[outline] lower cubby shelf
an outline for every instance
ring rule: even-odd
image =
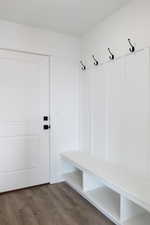
[[[123,223],[123,225],[150,225],[150,215],[147,213],[143,214],[142,214],[134,217],[130,219]]]
[[[150,225],[150,213],[146,210],[141,207],[135,203],[133,201],[129,200],[128,199],[123,197],[122,200],[123,208],[123,212],[122,210],[123,214],[122,213],[123,217],[123,225]]]
[[[84,191],[84,188],[82,187],[86,186],[86,184],[83,178],[84,176],[83,177],[84,172],[80,171],[79,169],[75,169],[75,171],[68,173],[67,172],[64,176],[66,182],[73,188],[77,191],[91,203],[98,209],[110,218],[110,219],[119,224],[120,218],[120,195],[112,190],[105,186],[100,184],[101,185],[97,188],[89,191]]]
[[[106,212],[108,214],[112,217],[117,221],[119,222],[120,218],[120,195],[116,193],[110,189],[104,186],[102,187],[100,187],[94,190],[90,191],[86,193],[88,199],[93,202],[94,205],[99,209]]]

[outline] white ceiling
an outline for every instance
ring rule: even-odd
[[[125,3],[130,0],[0,0],[0,19],[4,19],[9,21],[44,28],[49,28],[59,32],[67,33],[78,36],[84,33],[90,29],[101,20],[105,17],[109,15],[115,10],[121,7]]]

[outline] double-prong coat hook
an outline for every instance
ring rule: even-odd
[[[129,44],[131,47],[130,46],[129,50],[131,53],[135,52],[135,48],[131,42],[131,39],[128,39]]]
[[[84,72],[86,70],[86,66],[84,65],[82,61],[80,61],[81,67],[81,68]]]
[[[97,66],[99,63],[97,59],[96,59],[94,55],[92,55],[92,57],[94,61],[94,65]]]
[[[108,50],[110,54],[109,58],[110,60],[114,60],[115,56],[114,55],[111,51],[109,47]]]

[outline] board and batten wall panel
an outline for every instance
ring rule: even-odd
[[[106,84],[105,67],[94,67],[87,71],[89,79],[89,83],[90,103],[90,133],[91,137],[90,139],[91,141],[90,146],[92,154],[94,154],[101,158],[101,159],[105,159],[105,154],[106,142],[105,137],[106,139]]]
[[[108,87],[109,95],[107,105],[108,105],[107,109],[108,121],[107,125],[108,135],[107,142],[108,140],[107,159],[112,162],[119,164],[133,171],[143,174],[149,174],[150,142],[150,86],[149,53],[149,49],[145,49],[138,52],[132,55],[130,55],[118,60],[114,63],[108,64],[109,76],[108,83],[109,89]]]
[[[117,71],[118,80],[115,76],[115,69],[112,69],[113,82],[111,88],[115,89],[116,96],[120,91],[122,96],[122,101],[117,95],[115,103],[110,97],[112,103],[107,105],[113,113],[110,117],[111,120],[106,120],[106,125],[108,123],[114,126],[108,131],[106,131],[106,150],[105,148],[106,157],[114,162],[119,162],[128,167],[143,172],[148,172],[148,168],[149,160],[145,157],[149,158],[148,153],[148,149],[145,145],[149,145],[147,137],[141,136],[140,138],[140,129],[135,132],[133,128],[138,122],[134,122],[139,119],[139,125],[142,123],[142,117],[144,116],[145,120],[141,126],[141,129],[150,129],[144,124],[149,123],[146,111],[141,111],[142,108],[146,110],[146,103],[148,96],[145,91],[148,91],[147,86],[149,82],[147,75],[144,76],[144,72],[147,68],[148,64],[142,69],[142,63],[147,62],[146,56],[140,55],[141,59],[141,65],[138,61],[138,55],[136,59],[134,55],[126,58],[127,62],[123,61],[124,67],[124,71],[127,71],[126,77],[122,72],[119,79]],[[111,73],[111,65],[105,62],[109,60],[109,54],[107,50],[109,46],[116,57],[122,56],[129,53],[129,49],[128,38],[131,38],[132,42],[135,46],[136,50],[150,46],[150,32],[149,28],[150,24],[150,0],[133,0],[128,2],[125,6],[121,8],[106,18],[94,27],[83,36],[81,42],[82,52],[82,56],[87,67],[87,76],[84,75],[83,79],[86,78],[82,82],[84,86],[83,89],[88,89],[89,83],[87,80],[90,75],[88,71],[92,69],[93,65],[92,54],[99,60],[99,71],[101,67],[105,67],[106,74]],[[84,137],[85,143],[81,143],[84,147],[91,137],[92,139],[90,131],[86,131],[86,137]],[[82,113],[85,114],[90,114],[90,107],[87,106]],[[120,135],[120,123],[124,124],[124,130]],[[117,132],[120,137],[119,141],[115,142],[115,135]],[[144,86],[144,92],[140,96],[141,89],[138,85]],[[139,140],[139,146],[137,141],[134,145],[135,138],[136,133]],[[115,105],[120,103],[120,108],[116,112]],[[124,119],[116,116],[119,114],[119,110],[120,110]],[[107,119],[111,111],[107,110]],[[130,153],[130,146],[133,145],[133,149]],[[86,97],[87,99],[90,94],[90,89]],[[109,136],[114,130],[113,137]],[[134,82],[137,73],[138,71],[137,80]],[[130,75],[130,66],[133,73]],[[129,118],[127,115],[128,113],[132,115]],[[109,141],[110,139],[113,145],[112,147]],[[133,156],[135,161],[135,166],[133,163]],[[133,60],[134,70],[132,67],[132,62]],[[122,64],[121,61],[116,64]],[[127,107],[129,112],[125,111]],[[141,147],[143,142],[144,142],[143,148]],[[120,151],[120,145],[123,151]],[[141,70],[144,71],[140,74],[139,74]],[[132,81],[128,78],[131,76]],[[102,62],[103,66],[100,66]],[[132,90],[134,86],[135,90]],[[88,119],[86,123],[89,123]],[[112,154],[110,151],[111,148]]]
[[[89,138],[86,137],[90,137],[90,118],[89,101],[89,81],[88,72],[87,74],[85,70],[84,72],[81,71],[79,75],[79,140],[80,150],[84,151],[85,152],[90,152],[90,143],[91,143]]]
[[[118,159],[124,166],[136,171],[136,172],[149,175],[150,171],[150,110],[150,60],[149,49],[145,49],[135,54],[128,56],[130,57],[125,57],[125,71],[123,83],[123,87],[121,99],[122,100],[121,115],[122,115],[121,124],[123,128],[121,131],[122,135],[121,141],[122,147],[121,145],[120,159]]]
[[[134,172],[149,175],[150,171],[149,167],[150,161],[150,106],[150,59],[149,48],[147,48],[130,55],[122,57],[111,62],[106,63],[96,68],[92,68],[86,72],[89,79],[89,97],[90,101],[89,105],[90,117],[90,141],[91,153],[95,155],[101,159],[105,159],[113,163],[118,164]]]
[[[117,161],[118,153],[120,153],[121,149],[121,117],[122,101],[121,94],[123,86],[124,65],[124,61],[123,59],[119,59],[105,64],[104,67],[105,67],[106,85],[106,99],[107,97],[106,104],[106,154],[106,159],[109,160],[114,161],[112,160]]]

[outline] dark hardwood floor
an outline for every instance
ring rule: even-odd
[[[49,185],[45,185],[17,191],[8,193],[0,194],[0,225],[114,225],[106,217],[99,212],[91,205],[77,193],[66,184],[64,182],[59,184]]]

